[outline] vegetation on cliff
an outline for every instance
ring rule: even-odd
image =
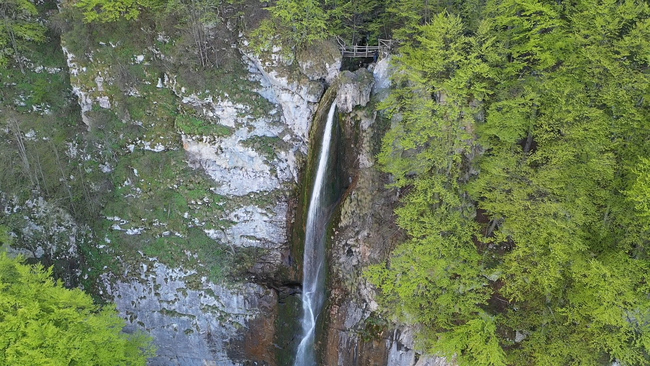
[[[24,74],[24,62],[21,53],[29,42],[41,42],[45,40],[45,27],[37,21],[37,17],[38,11],[35,5],[29,0],[4,0],[0,5],[0,67],[6,66],[11,57],[18,65]]]
[[[210,178],[187,165],[180,135],[228,136],[234,134],[234,129],[202,114],[200,108],[182,102],[185,96],[195,94],[198,101],[210,98],[240,103],[251,118],[266,114],[272,105],[254,90],[256,84],[248,79],[238,50],[232,48],[233,36],[224,23],[237,18],[242,5],[215,1],[102,2],[76,1],[61,2],[60,13],[55,2],[38,3],[25,0],[2,3],[2,15],[10,18],[0,23],[0,54],[6,56],[0,70],[0,161],[4,170],[0,177],[0,224],[8,225],[15,236],[14,247],[32,251],[57,245],[52,239],[69,242],[56,219],[42,225],[26,212],[33,201],[41,199],[86,229],[83,235],[74,235],[78,250],[70,260],[60,260],[68,251],[63,246],[40,257],[44,264],[53,266],[55,277],[64,279],[68,286],[82,285],[97,296],[100,292],[99,274],[111,270],[121,273],[121,258],[134,262],[143,256],[155,257],[171,267],[187,266],[216,281],[227,277],[240,278],[261,251],[256,248],[235,248],[214,241],[198,228],[220,230],[232,225],[223,211],[267,199],[263,194],[231,200],[214,192]],[[18,55],[13,50],[6,24],[24,29],[39,29],[40,37],[18,38]],[[244,141],[259,150],[272,150],[283,141],[252,139]],[[33,223],[43,228],[38,239],[25,233]],[[90,110],[80,111],[78,103],[91,102]],[[84,97],[75,94],[70,81],[84,93]],[[80,269],[81,276],[66,275]],[[66,57],[74,64],[68,71]],[[98,98],[108,102],[99,107]],[[136,8],[138,17],[129,15]],[[163,82],[168,83],[164,88],[156,85]]]

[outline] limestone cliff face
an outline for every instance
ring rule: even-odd
[[[52,266],[53,271],[58,278],[62,279],[67,286],[77,286],[79,282],[80,271],[79,266],[80,247],[87,245],[92,242],[92,230],[86,225],[80,224],[65,210],[48,201],[41,196],[28,199],[23,202],[16,197],[8,197],[0,192],[0,207],[7,218],[6,224],[14,228],[15,241],[24,244],[6,248],[10,255],[20,255],[26,258],[38,259],[48,267]]]
[[[344,169],[348,173],[351,184],[340,205],[338,221],[334,229],[330,255],[331,291],[326,315],[328,319],[324,338],[324,364],[329,365],[349,366],[354,365],[427,366],[447,366],[447,361],[441,358],[420,355],[415,348],[412,329],[397,327],[378,316],[379,306],[375,300],[375,290],[363,277],[363,271],[370,265],[382,262],[399,241],[404,239],[404,234],[395,223],[393,213],[398,198],[397,192],[386,188],[391,178],[377,169],[375,159],[381,139],[389,123],[371,108],[353,108],[358,104],[364,104],[371,98],[377,101],[385,97],[390,86],[390,59],[382,59],[373,69],[373,74],[360,70],[353,74],[343,75],[339,101],[342,111],[348,112],[342,119],[345,143],[346,165]]]
[[[136,134],[120,138],[117,143],[123,147],[117,160],[100,161],[114,170],[126,161],[127,178],[118,184],[120,199],[136,204],[149,198],[150,178],[142,173],[143,168],[135,165],[142,154],[174,157],[166,160],[169,164],[186,166],[188,170],[179,168],[187,177],[174,172],[160,189],[171,190],[170,197],[183,196],[191,210],[175,213],[171,208],[156,217],[111,213],[104,216],[111,226],[102,248],[118,258],[115,269],[105,268],[101,278],[105,298],[115,302],[132,329],[142,329],[154,335],[159,355],[150,361],[152,365],[279,365],[275,340],[278,326],[283,326],[278,314],[278,302],[293,292],[286,284],[292,286],[300,280],[295,261],[291,257],[289,236],[294,213],[293,201],[309,145],[309,134],[312,118],[328,81],[335,79],[342,60],[336,47],[324,41],[317,47],[331,51],[327,59],[320,58],[321,52],[302,54],[297,62],[289,62],[274,54],[258,57],[248,50],[244,39],[233,37],[239,64],[240,79],[254,95],[242,97],[224,88],[200,91],[183,82],[169,67],[161,73],[154,60],[169,59],[162,50],[151,47],[127,58],[127,63],[144,72],[145,78],[121,88],[119,70],[101,55],[119,49],[120,45],[105,43],[86,51],[92,57],[80,58],[65,47],[73,90],[78,98],[84,122],[89,131],[102,126],[97,114],[114,113],[124,127],[137,130]],[[236,267],[239,278],[226,273],[226,277],[212,276],[214,271],[226,271],[202,258],[201,250],[186,249],[182,259],[170,259],[168,254],[144,249],[129,255],[114,243],[128,236],[135,246],[149,247],[147,243],[186,237],[184,231],[174,229],[174,215],[179,215],[185,226],[194,230],[192,235],[207,236],[216,250],[224,251],[226,267]],[[187,184],[201,185],[203,190],[200,196],[187,197]],[[177,116],[172,120],[157,108],[165,102]],[[132,100],[148,104],[142,113],[133,111]]]

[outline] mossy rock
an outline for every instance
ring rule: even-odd
[[[341,66],[342,56],[338,47],[334,42],[325,40],[316,41],[311,44],[306,46],[297,52],[296,59],[303,74],[312,80],[318,80],[325,79],[329,84],[336,76]]]

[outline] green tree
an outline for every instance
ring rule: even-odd
[[[7,249],[10,244],[12,243],[12,239],[10,235],[9,236],[9,231],[7,227],[2,225],[0,225],[0,252],[1,252]]]
[[[267,8],[271,14],[270,18],[264,20],[257,29],[252,32],[251,37],[252,47],[259,52],[271,50],[275,46],[281,46],[285,55],[290,56],[292,50],[317,40],[324,39],[331,35],[328,20],[328,15],[318,0],[278,0],[275,5]]]
[[[178,28],[183,30],[183,36],[178,43],[187,44],[189,49],[189,53],[196,55],[200,66],[204,68],[214,66],[218,66],[216,54],[220,53],[214,49],[215,41],[209,37],[207,29],[220,21],[218,14],[222,4],[221,0],[169,0],[166,5],[165,11],[166,15],[175,17],[179,23]]]
[[[384,302],[404,321],[421,325],[420,342],[429,352],[456,355],[462,365],[599,365],[616,359],[626,365],[648,365],[650,349],[648,277],[650,263],[647,251],[649,228],[647,221],[650,124],[648,58],[650,48],[648,3],[641,1],[609,1],[583,0],[570,3],[540,0],[488,0],[477,26],[468,27],[462,15],[434,16],[428,25],[412,24],[396,62],[395,88],[384,107],[397,121],[385,137],[379,161],[406,193],[397,212],[398,222],[412,238],[396,249],[386,266],[374,267],[368,275],[383,290]],[[441,269],[448,271],[462,269],[447,277],[439,276]]]
[[[37,18],[38,12],[33,2],[29,0],[3,0],[0,4],[0,67],[4,67],[10,58],[13,58],[18,64],[24,74],[24,67],[21,53],[28,42],[41,42],[45,40],[45,27],[39,23]]]
[[[154,350],[150,343],[152,339],[142,334],[127,335],[121,331],[125,323],[117,314],[114,307],[99,307],[93,304],[91,297],[78,289],[67,290],[59,283],[55,283],[51,278],[51,270],[46,270],[40,265],[32,266],[23,264],[18,260],[9,258],[5,253],[0,253],[0,365],[104,365],[108,366],[121,365],[146,365],[147,358],[154,355]]]
[[[504,355],[495,334],[495,322],[485,307],[491,295],[489,270],[482,262],[482,254],[473,241],[479,228],[473,219],[475,209],[464,193],[463,186],[467,179],[463,166],[464,155],[472,155],[476,147],[470,133],[474,127],[474,116],[478,111],[477,104],[466,101],[486,98],[485,79],[489,76],[488,69],[482,59],[486,57],[478,46],[478,38],[466,36],[461,17],[442,13],[433,17],[431,24],[418,27],[419,35],[402,47],[396,65],[398,69],[393,80],[397,87],[383,106],[389,114],[401,121],[385,135],[379,162],[395,177],[395,186],[407,188],[409,192],[403,200],[403,206],[397,209],[398,223],[412,238],[396,249],[386,267],[374,267],[368,273],[371,280],[381,286],[386,304],[401,320],[422,325],[419,341],[426,350],[460,358],[474,365],[504,365]]]
[[[144,10],[157,7],[163,4],[165,0],[74,0],[74,6],[81,9],[83,13],[85,22],[99,22],[104,23],[117,21],[121,19],[132,20],[137,19]]]
[[[642,158],[632,171],[636,177],[633,179],[631,188],[626,192],[629,200],[633,202],[636,209],[640,217],[650,217],[650,159],[646,158]]]

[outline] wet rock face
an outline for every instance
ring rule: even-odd
[[[415,348],[413,338],[413,329],[397,327],[379,316],[379,306],[375,300],[375,290],[363,276],[363,271],[370,265],[385,261],[392,249],[406,237],[394,221],[393,210],[397,203],[397,193],[386,188],[390,177],[378,170],[374,156],[381,141],[383,125],[391,122],[382,120],[377,112],[366,109],[354,109],[358,105],[366,105],[371,97],[380,99],[386,96],[390,85],[388,61],[383,61],[374,68],[374,77],[363,68],[353,73],[343,72],[340,79],[341,87],[336,98],[341,110],[351,112],[341,117],[347,156],[343,160],[350,181],[350,185],[339,207],[338,222],[335,226],[329,262],[331,281],[330,297],[326,315],[328,320],[323,341],[325,364],[343,366],[364,365],[417,366],[449,366],[445,359],[421,355]]]
[[[327,365],[412,365],[407,363],[391,363],[391,351],[399,341],[385,323],[375,316],[379,306],[374,299],[374,291],[363,277],[364,269],[385,259],[389,252],[402,237],[401,230],[393,223],[392,210],[396,202],[395,195],[384,188],[388,181],[388,177],[375,169],[372,152],[373,138],[375,132],[375,115],[363,110],[349,117],[347,134],[358,132],[359,139],[354,142],[358,156],[364,156],[363,165],[357,157],[347,158],[356,162],[352,171],[352,183],[340,207],[339,222],[336,228],[330,256],[330,264],[333,288],[327,315],[329,319],[326,335],[327,349]]]

